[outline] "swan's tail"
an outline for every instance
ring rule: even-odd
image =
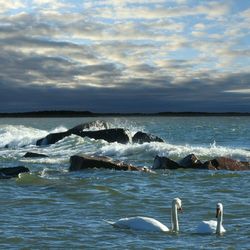
[[[113,226],[115,226],[115,223],[111,221],[105,220],[103,218],[103,221]]]

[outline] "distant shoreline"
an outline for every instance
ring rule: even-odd
[[[26,112],[22,112],[4,113],[0,113],[0,118],[26,118],[59,117],[97,117],[104,116],[102,117],[113,116],[118,116],[122,117],[129,116],[160,116],[164,117],[175,116],[175,117],[182,116],[190,117],[195,116],[193,117],[202,116],[229,116],[227,117],[234,116],[250,116],[250,113],[232,112],[168,112],[146,113],[95,113],[88,111],[65,111],[61,110],[63,111],[46,111]]]

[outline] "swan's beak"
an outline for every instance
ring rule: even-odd
[[[217,208],[216,211],[216,218],[218,218],[221,213],[221,212],[220,208]]]
[[[183,211],[182,207],[180,207],[179,206],[178,211],[182,213]]]

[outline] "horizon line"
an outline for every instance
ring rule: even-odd
[[[193,111],[177,111],[179,112],[174,111],[152,112],[97,112],[85,111],[63,110],[43,110],[39,111],[35,111],[15,112],[0,112],[0,116],[1,118],[6,117],[13,117],[11,118],[20,117],[69,117],[73,116],[78,117],[84,117],[107,116],[250,116],[250,112],[215,112]]]

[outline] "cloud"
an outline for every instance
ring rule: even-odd
[[[154,111],[170,108],[181,111],[184,107],[197,110],[195,103],[199,103],[199,107],[205,109],[214,108],[220,102],[229,109],[233,107],[230,100],[241,102],[236,90],[246,89],[249,82],[249,47],[246,42],[249,38],[249,9],[243,9],[233,12],[232,5],[224,1],[214,2],[160,0],[140,1],[125,0],[121,1],[64,1],[33,0],[33,6],[28,6],[29,1],[5,1],[0,17],[0,92],[2,110],[27,109],[63,108],[82,109],[82,107],[92,110],[112,111],[142,109]]]

